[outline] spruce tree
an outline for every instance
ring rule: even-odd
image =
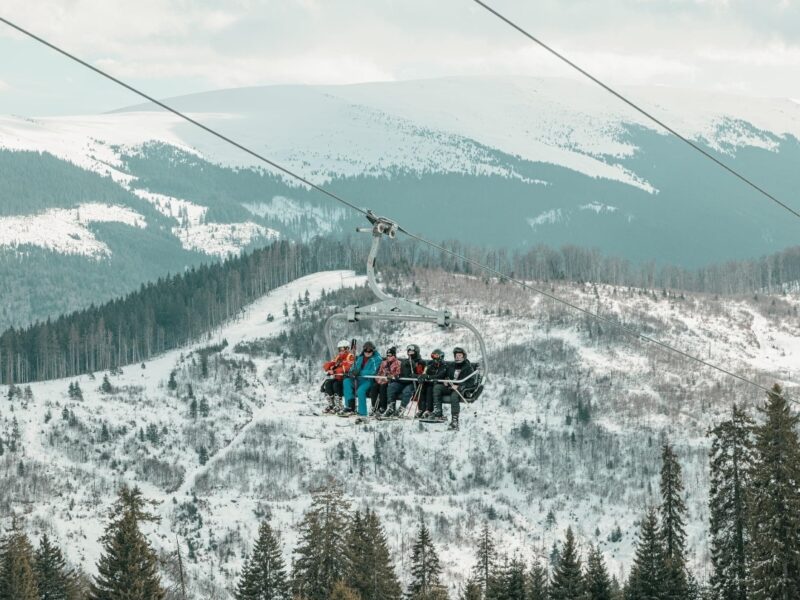
[[[768,394],[768,399],[760,411],[763,415],[763,423],[754,429],[755,462],[751,479],[750,510],[751,551],[750,592],[754,600],[788,600],[800,597],[800,450],[797,433],[798,416],[792,413],[780,387],[777,383]]]
[[[582,574],[581,561],[579,556],[575,538],[572,529],[567,527],[565,542],[560,554],[559,566],[555,569],[550,587],[550,600],[583,600],[585,591],[585,585]]]
[[[430,600],[438,596],[441,585],[439,578],[441,573],[441,568],[438,555],[431,539],[430,532],[423,521],[421,520],[415,541],[412,547],[411,565],[410,570],[411,582],[405,596],[410,600]]]
[[[72,573],[67,569],[65,559],[60,549],[51,543],[49,537],[44,533],[35,554],[34,572],[36,576],[39,593],[39,600],[68,600]]]
[[[9,536],[4,540],[0,549],[0,600],[39,600],[38,589],[33,565],[34,561],[34,555],[30,542],[25,534],[17,528],[15,522],[13,529]]]
[[[484,600],[481,585],[473,578],[469,578],[460,594],[459,600]]]
[[[527,596],[528,600],[547,600],[549,597],[549,580],[546,568],[535,563],[528,574],[528,581]]]
[[[351,519],[345,541],[345,550],[344,554],[345,568],[344,582],[364,600],[399,600],[402,596],[401,587],[395,573],[385,533],[376,513],[368,510],[363,517],[358,511]]]
[[[665,575],[667,571],[662,540],[659,531],[658,518],[655,509],[650,509],[642,521],[634,559],[625,596],[625,600],[664,600],[668,598],[665,588],[666,582]]]
[[[110,382],[107,374],[104,374],[103,380],[100,389],[104,394],[109,394],[113,392],[113,388]]]
[[[344,564],[342,560],[345,548],[344,540],[346,535],[348,506],[344,499],[343,491],[340,485],[332,481],[324,487],[312,492],[312,505],[299,526],[299,542],[294,552],[295,556],[292,578],[292,590],[295,595],[308,600],[327,600],[335,584],[344,578]]]
[[[266,519],[260,524],[258,537],[251,556],[246,563],[235,594],[236,600],[291,600],[290,587],[282,555],[280,543]]]
[[[109,515],[109,523],[101,540],[103,552],[97,565],[98,574],[90,586],[89,600],[164,600],[165,592],[161,586],[156,555],[139,529],[140,522],[158,520],[146,510],[147,503],[138,488],[131,489],[124,485],[119,493],[118,498]]]
[[[719,424],[709,432],[712,442],[710,453],[710,485],[709,494],[711,561],[713,568],[709,584],[716,600],[747,600],[747,576],[750,535],[748,519],[748,496],[754,457],[752,437],[753,421],[741,408],[734,406],[730,419]]]
[[[476,541],[476,563],[473,569],[473,580],[485,591],[487,588],[489,579],[494,571],[497,558],[495,545],[487,522],[484,522],[479,535]]]
[[[602,553],[598,547],[590,547],[587,559],[587,565],[585,578],[586,582],[587,600],[613,600],[612,595],[612,587],[611,582]]]
[[[660,530],[664,551],[664,557],[666,565],[665,581],[666,598],[673,600],[686,600],[688,592],[686,565],[686,538],[685,527],[687,510],[682,495],[684,490],[682,480],[681,469],[671,444],[665,443],[662,449],[662,464],[660,488],[662,502],[660,508],[661,521]]]

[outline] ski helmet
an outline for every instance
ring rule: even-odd
[[[454,358],[456,354],[462,354],[465,360],[467,357],[467,352],[461,347],[454,347],[453,352]]]
[[[389,347],[386,353],[387,356],[396,356],[397,351],[395,346]]]
[[[337,348],[339,349],[344,348],[349,349],[351,343],[346,340],[340,340],[337,344]]]
[[[441,349],[436,349],[432,351],[430,357],[434,360],[440,360],[444,357],[444,353]]]
[[[415,353],[415,357],[419,359],[420,353],[420,349],[418,345],[414,344],[409,344],[407,348],[407,353],[412,351]]]
[[[375,351],[375,345],[370,341],[368,341],[363,344],[362,348],[362,352],[365,351]]]

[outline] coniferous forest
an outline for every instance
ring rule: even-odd
[[[712,565],[710,577],[701,580],[688,567],[681,463],[669,442],[663,443],[659,505],[648,507],[640,517],[634,558],[623,581],[610,574],[600,548],[577,539],[570,526],[546,562],[519,554],[509,556],[500,549],[487,522],[475,533],[472,555],[457,559],[471,568],[453,591],[442,578],[443,563],[431,531],[423,520],[419,520],[403,573],[399,571],[379,515],[369,509],[355,510],[348,501],[342,486],[334,480],[311,492],[311,505],[296,526],[297,541],[288,562],[281,538],[266,519],[261,521],[231,594],[237,600],[555,600],[789,600],[800,597],[800,441],[797,434],[798,416],[791,408],[780,387],[775,384],[754,420],[733,405],[728,418],[710,429],[709,467],[712,483],[709,494]],[[157,519],[141,490],[123,486],[108,513],[105,531],[97,543],[101,553],[92,576],[70,568],[70,557],[45,533],[35,545],[17,520],[0,545],[0,600],[186,600],[190,582],[178,541],[170,570],[152,548],[141,526]]]

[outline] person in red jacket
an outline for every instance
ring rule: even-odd
[[[338,351],[336,356],[332,360],[328,361],[323,364],[323,369],[328,376],[323,385],[323,390],[326,396],[328,404],[324,410],[325,413],[335,413],[342,408],[343,382],[345,374],[349,371],[353,364],[355,359],[353,354],[350,349],[350,344],[345,340],[340,340],[337,345]]]

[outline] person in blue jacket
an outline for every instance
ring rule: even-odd
[[[355,397],[358,397],[358,414],[364,416],[368,415],[367,400],[367,394],[374,380],[365,376],[373,376],[377,373],[382,360],[373,343],[367,340],[363,345],[361,354],[357,356],[343,383],[344,407],[340,414],[345,417],[355,414]]]

